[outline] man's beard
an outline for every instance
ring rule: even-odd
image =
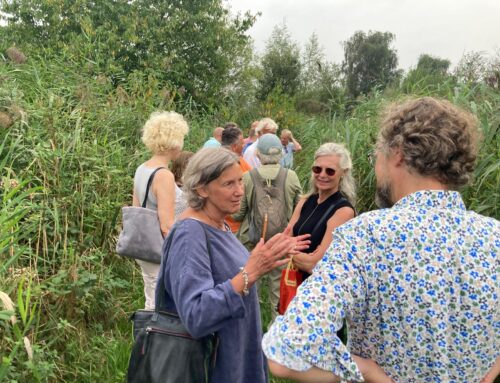
[[[387,183],[378,185],[377,184],[375,198],[376,205],[380,208],[391,208],[394,204],[391,197],[392,193],[392,188],[390,184]]]

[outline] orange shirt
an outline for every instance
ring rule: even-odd
[[[241,225],[241,222],[240,222],[233,220],[231,216],[226,216],[225,219],[226,222],[229,226],[232,232],[235,233],[238,231]],[[252,169],[252,168],[248,163],[248,162],[243,159],[244,158],[240,156],[239,161],[240,167],[243,173],[243,174]]]

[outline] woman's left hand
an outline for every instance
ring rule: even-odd
[[[312,271],[317,262],[316,257],[314,257],[314,253],[310,253],[296,252],[293,256],[293,260],[294,264],[297,268],[310,274]]]
[[[292,231],[292,226],[289,224],[282,233],[283,236],[288,237],[293,240],[295,241],[294,245],[288,254],[292,255],[296,254],[303,250],[305,250],[309,247],[310,243],[310,234],[304,234],[300,236],[294,237],[293,238]]]

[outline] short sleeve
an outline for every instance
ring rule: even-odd
[[[365,294],[365,289],[362,274],[362,265],[358,257],[358,252],[355,244],[350,244],[345,232],[349,230],[350,225],[346,225],[336,230],[332,244],[314,270],[312,275],[299,287],[298,294],[292,301],[284,316],[279,316],[263,339],[263,349],[267,357],[293,370],[304,371],[314,366],[333,373],[345,380],[352,381],[363,381],[362,376],[347,347],[341,342],[336,333],[342,326],[344,318],[350,316],[350,309],[362,301]]]

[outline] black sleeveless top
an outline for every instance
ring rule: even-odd
[[[343,197],[340,191],[338,191],[319,204],[317,203],[319,195],[315,194],[311,195],[306,201],[302,207],[299,219],[295,224],[293,228],[293,235],[311,234],[310,241],[310,247],[302,252],[309,253],[313,253],[321,243],[325,234],[328,220],[333,216],[338,209],[346,207],[354,208],[348,200]],[[329,213],[324,219],[323,216],[331,206],[337,204]]]

